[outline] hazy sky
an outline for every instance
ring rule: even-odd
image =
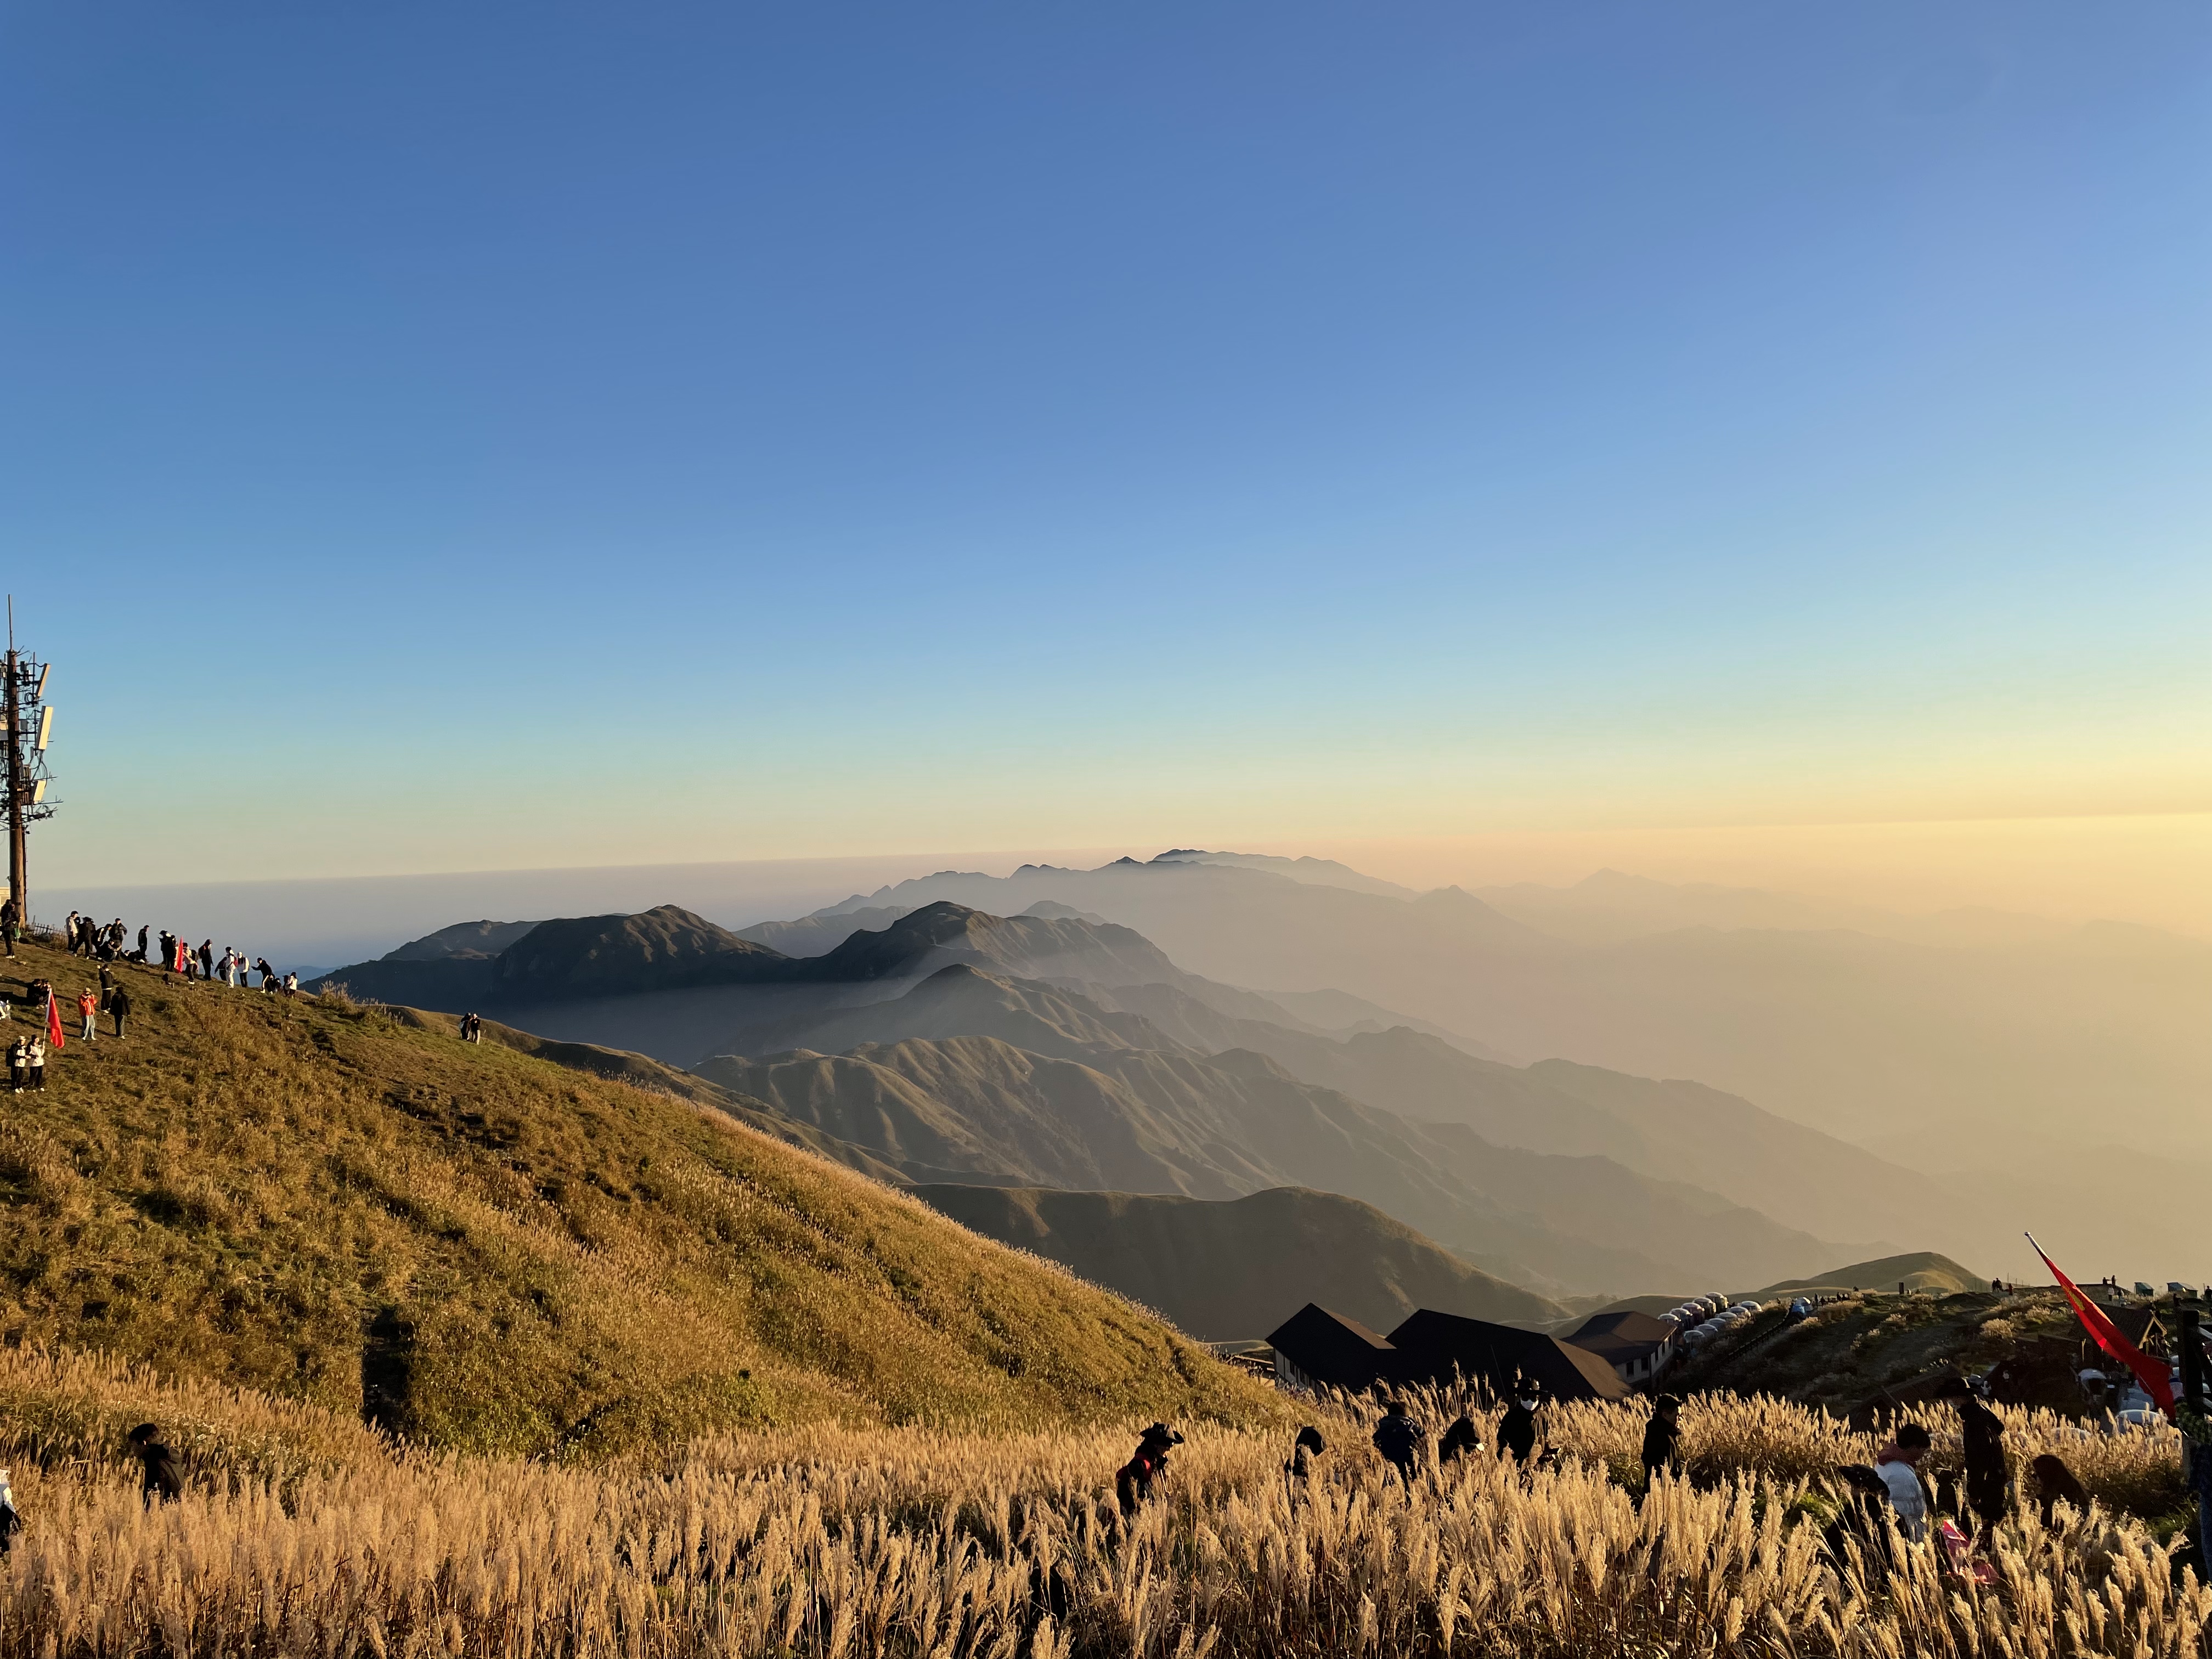
[[[2200,3],[1134,5],[49,3],[0,6],[0,525],[24,639],[54,658],[59,817],[38,843],[47,885],[1035,846],[1523,847],[1800,846],[1812,826],[2065,823],[2066,855],[2015,884],[2073,909],[2118,860],[2141,894],[2205,884],[2211,792],[2212,15]],[[1830,860],[1940,842],[1962,878],[1984,861],[1944,832],[1818,830]]]

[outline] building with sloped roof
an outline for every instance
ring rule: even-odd
[[[1411,1315],[1389,1334],[1390,1369],[1399,1382],[1448,1384],[1455,1377],[1483,1382],[1502,1395],[1520,1378],[1534,1378],[1549,1398],[1562,1400],[1623,1399],[1630,1389],[1601,1355],[1548,1335],[1462,1316],[1422,1310]]]
[[[1632,1389],[1648,1386],[1667,1370],[1674,1358],[1677,1328],[1673,1322],[1632,1310],[1595,1314],[1563,1340],[1569,1344],[1595,1354],[1610,1364],[1622,1382]]]
[[[1308,1390],[1323,1385],[1358,1391],[1395,1381],[1393,1344],[1358,1322],[1310,1303],[1270,1334],[1277,1380],[1286,1386]]]

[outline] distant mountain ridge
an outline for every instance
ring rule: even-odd
[[[1310,1186],[1362,1199],[1497,1273],[1570,1286],[1698,1281],[1744,1260],[1826,1264],[1850,1253],[1685,1183],[1656,1182],[1604,1158],[1565,1158],[1495,1146],[1457,1124],[1420,1124],[1300,1078],[1250,1048],[1207,1054],[1170,1038],[1138,1015],[1109,1013],[1075,991],[954,967],[896,997],[755,1030],[749,1048],[700,1062],[698,1074],[904,1168],[917,1162],[969,1181],[1228,1198],[1275,1186]]]
[[[2212,1004],[2212,944],[2144,929],[2075,928],[2039,938],[1999,929],[2000,943],[1929,944],[1842,928],[1718,927],[1717,910],[1690,926],[1614,929],[1634,936],[1570,939],[1529,923],[1547,919],[1506,889],[1482,896],[1448,888],[1409,899],[1304,881],[1242,864],[1123,860],[1089,871],[1026,864],[1005,878],[951,871],[893,884],[836,909],[915,904],[944,897],[993,911],[1019,910],[1042,899],[1136,927],[1190,972],[1262,992],[1330,985],[1516,1054],[1562,1058],[1632,1075],[1694,1079],[1810,1127],[1870,1141],[1911,1133],[1942,1166],[1975,1164],[1977,1145],[2021,1128],[2055,1135],[2077,1125],[2082,1101],[2100,1101],[2100,1121],[2140,1148],[2212,1157],[2212,1130],[2197,1105],[2212,1088],[2212,1053],[2201,1042],[2202,1009]],[[1635,878],[1604,881],[1569,905],[1758,906],[1773,896],[1655,895]],[[2004,1249],[2002,1225],[1943,1216],[1944,1243],[1971,1251]]]
[[[381,963],[335,975],[374,997],[378,975],[446,994],[544,1037],[641,1052],[693,1070],[794,1125],[905,1181],[1108,1189],[1230,1200],[1273,1187],[1304,1186],[1364,1200],[1489,1271],[1565,1291],[1699,1282],[1754,1262],[1770,1277],[1814,1273],[1868,1246],[1863,1206],[1831,1206],[1842,1227],[1824,1236],[1784,1224],[1701,1177],[1711,1146],[1677,1132],[1679,1158],[1656,1158],[1638,1115],[1672,1097],[1644,1079],[1618,1080],[1634,1099],[1599,1102],[1402,1027],[1332,1037],[1266,997],[1188,973],[1138,931],[1071,914],[999,915],[934,899],[808,957],[793,957],[668,906],[631,918],[586,918],[537,924],[495,956]],[[1759,1139],[1764,1115],[1741,1102],[1729,1132]],[[1282,878],[1231,867],[1200,873],[1277,883]],[[1427,902],[1462,911],[1476,902],[1447,892]],[[466,928],[444,931],[464,950],[477,948]]]

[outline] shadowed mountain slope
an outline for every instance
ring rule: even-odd
[[[1222,1203],[1168,1196],[964,1186],[926,1186],[916,1195],[975,1231],[1059,1261],[1078,1273],[1155,1308],[1191,1334],[1216,1341],[1265,1335],[1311,1299],[1386,1329],[1419,1306],[1495,1321],[1547,1321],[1562,1316],[1555,1304],[1468,1265],[1369,1205],[1340,1195],[1300,1188],[1273,1188]]]
[[[1653,1182],[1604,1158],[1564,1158],[1493,1146],[1459,1125],[1422,1125],[1294,1078],[1266,1055],[1236,1049],[1206,1058],[1162,1042],[1075,1043],[1056,1025],[1048,1054],[1014,1041],[930,1037],[927,1027],[983,1026],[1009,999],[1081,1012],[1084,998],[951,969],[902,998],[833,1017],[841,1036],[855,1011],[890,1039],[832,1056],[825,1042],[799,1053],[717,1056],[696,1068],[711,1080],[884,1159],[920,1181],[951,1180],[1231,1198],[1273,1186],[1304,1186],[1359,1198],[1501,1276],[1585,1289],[1700,1281],[1746,1260],[1776,1263],[1779,1272],[1814,1271],[1849,1253],[1692,1187]],[[966,1013],[951,1005],[955,992],[975,995],[983,1011]],[[902,1015],[901,1004],[927,996],[922,1018]]]
[[[372,962],[336,969],[316,984],[343,984],[357,997],[459,1012],[483,1006],[659,993],[707,986],[765,981],[787,976],[798,967],[779,953],[744,939],[676,906],[666,905],[637,915],[556,919],[532,925],[477,923],[444,929]],[[489,955],[495,939],[507,941]]]

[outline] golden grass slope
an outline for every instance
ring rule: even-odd
[[[726,1427],[820,1420],[950,1423],[1007,1428],[1118,1419],[1131,1413],[1240,1418],[1270,1411],[1267,1395],[1127,1302],[955,1226],[914,1200],[750,1131],[713,1109],[335,1002],[278,998],[125,970],[137,1007],[128,1040],[70,1046],[51,1062],[46,1091],[9,1098],[0,1126],[0,1340],[95,1348],[179,1376],[221,1379],[350,1413],[362,1406],[365,1361],[396,1429],[437,1445],[543,1454],[591,1454]],[[29,948],[17,968],[73,990],[85,964]]]
[[[2108,1504],[2172,1466],[2179,1447],[2171,1431],[2076,1440],[2047,1414],[2005,1413],[2016,1460],[2056,1447],[2074,1462],[2096,1503],[2087,1515],[2060,1506],[2047,1528],[2027,1502],[1998,1530],[1990,1588],[1946,1575],[1935,1549],[1891,1540],[1899,1570],[1883,1578],[1849,1546],[1838,1562],[1823,1550],[1824,1471],[1874,1449],[1811,1412],[1772,1401],[1692,1401],[1682,1413],[1690,1480],[1665,1482],[1639,1505],[1612,1474],[1632,1457],[1644,1416],[1633,1404],[1555,1409],[1547,1430],[1561,1466],[1528,1474],[1486,1454],[1399,1486],[1364,1443],[1365,1419],[1324,1401],[1310,1412],[1330,1443],[1313,1481],[1295,1490],[1282,1474],[1285,1433],[1194,1425],[1151,1504],[1124,1528],[1109,1496],[1132,1425],[982,1437],[921,1428],[812,1426],[703,1439],[678,1453],[589,1465],[394,1452],[340,1417],[206,1389],[173,1391],[124,1366],[0,1350],[0,1442],[27,1523],[0,1583],[0,1655],[195,1659],[461,1654],[529,1659],[776,1655],[824,1659],[1222,1656],[1459,1655],[1586,1659],[2098,1656],[2179,1659],[2201,1652],[2212,1597],[2141,1524]],[[184,1499],[149,1510],[118,1448],[121,1427],[142,1415],[164,1423],[185,1456]],[[1935,1419],[1938,1459],[1957,1459],[1956,1424]],[[1443,1401],[1424,1397],[1415,1406],[1437,1429]]]

